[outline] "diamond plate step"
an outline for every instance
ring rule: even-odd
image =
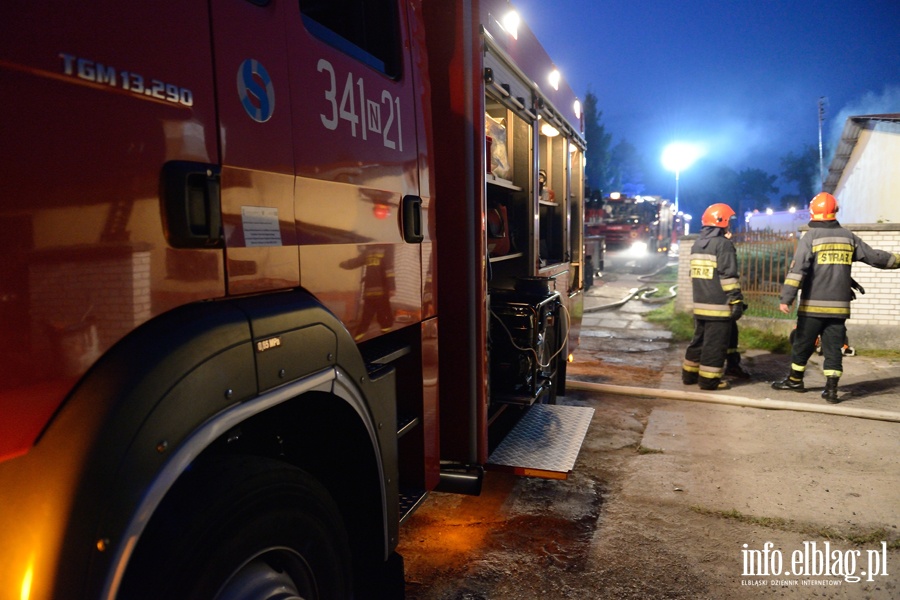
[[[594,408],[557,405],[538,404],[532,406],[528,412],[489,457],[486,468],[511,472],[519,475],[555,479],[566,479],[573,468],[594,412]]]
[[[407,489],[401,488],[399,498],[399,505],[400,523],[405,522],[408,517],[412,515],[415,511],[423,502],[427,495],[426,490],[416,489]]]

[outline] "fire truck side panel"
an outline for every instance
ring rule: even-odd
[[[423,319],[437,315],[437,309],[435,284],[436,278],[435,267],[435,204],[433,200],[435,195],[432,164],[434,154],[435,136],[431,101],[432,93],[430,84],[431,78],[427,57],[426,34],[422,16],[421,0],[414,0],[406,3],[407,7],[409,34],[411,53],[411,67],[410,72],[413,79],[413,92],[416,110],[416,129],[418,156],[419,195],[422,201],[421,216],[421,232],[424,238],[421,244],[422,251]]]
[[[293,198],[293,179],[292,114],[288,54],[283,22],[286,12],[297,7],[284,2],[273,2],[263,6],[241,0],[227,0],[212,4],[217,91],[219,104],[219,130],[222,152],[221,201],[227,260],[228,288],[230,294],[250,293],[296,286],[300,280]]]
[[[300,240],[300,256],[303,286],[314,293],[351,328],[358,340],[368,339],[421,320],[422,289],[420,244],[403,241],[404,197],[419,198],[416,108],[405,11],[397,11],[397,4],[384,2],[372,6],[366,15],[347,14],[339,5],[289,6],[284,22],[287,29],[292,85],[292,105],[296,179],[296,217]],[[364,28],[369,36],[364,40],[337,38],[335,28]],[[357,47],[353,42],[370,43],[368,48]]]
[[[487,377],[486,328],[486,258],[483,198],[485,153],[481,127],[484,111],[484,98],[481,85],[481,42],[475,2],[453,2],[449,3],[424,3],[423,12],[426,25],[435,137],[434,154],[436,198],[436,218],[438,270],[438,305],[440,309],[439,337],[441,341],[440,392],[441,456],[446,460],[472,464],[486,461]]]
[[[214,250],[181,250],[167,245],[159,200],[160,165],[173,159],[206,163],[217,157],[210,47],[206,26],[194,27],[190,23],[207,23],[202,4],[178,8],[184,30],[173,28],[164,5],[133,7],[111,2],[98,2],[90,9],[45,2],[3,8],[3,34],[0,38],[0,93],[6,100],[0,175],[0,222],[5,233],[0,246],[0,353],[7,374],[0,382],[0,413],[21,415],[18,402],[35,394],[44,409],[30,413],[27,420],[0,419],[0,458],[25,452],[66,392],[99,356],[133,328],[181,303],[224,295],[222,254]],[[157,51],[164,32],[170,52],[184,58],[176,61]],[[34,33],[34,23],[41,23],[40,36]]]
[[[438,485],[440,466],[439,393],[439,362],[438,323],[437,319],[430,319],[423,324],[422,334],[422,359],[423,363],[422,378],[423,401],[421,433],[417,439],[421,439],[422,447],[421,451],[424,486],[426,490],[432,490]],[[418,464],[413,466],[418,469]]]
[[[0,176],[0,219],[13,234],[0,247],[3,291],[0,354],[10,369],[0,385],[0,414],[28,416],[0,423],[0,526],[0,598],[61,598],[114,593],[157,505],[183,472],[199,469],[206,454],[268,454],[307,469],[325,485],[353,534],[351,544],[359,565],[388,556],[398,539],[395,372],[387,367],[370,375],[346,326],[306,293],[287,291],[235,301],[195,303],[225,295],[224,256],[215,226],[219,207],[212,204],[221,182],[230,294],[294,287],[299,282],[292,143],[290,112],[290,93],[283,28],[272,11],[297,7],[282,1],[259,7],[247,2],[213,2],[214,22],[202,3],[136,6],[107,2],[70,8],[35,1],[6,16],[0,48],[0,90],[10,102]],[[228,22],[243,25],[257,38],[247,67],[234,62],[246,31],[228,29]],[[212,229],[191,239],[193,220],[179,230],[169,197],[185,201],[180,213]],[[389,231],[376,216],[366,218],[364,232],[397,243],[398,220]],[[411,321],[420,314],[419,249],[411,244],[416,280]],[[215,47],[223,56],[212,59],[209,23],[217,23]],[[404,183],[391,190],[392,199],[413,191]],[[216,94],[222,107],[220,128],[214,123]],[[216,132],[223,143],[221,172]],[[215,61],[218,92],[212,86]]]

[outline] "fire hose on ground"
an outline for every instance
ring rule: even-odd
[[[768,399],[754,399],[733,395],[705,392],[676,390],[594,383],[567,379],[566,384],[567,390],[576,390],[617,395],[692,401],[771,410],[788,410],[846,416],[892,422],[900,422],[900,413],[881,410],[856,408],[837,405],[824,405]]]

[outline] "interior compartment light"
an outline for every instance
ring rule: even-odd
[[[548,123],[544,122],[541,126],[540,130],[542,135],[549,137],[554,137],[559,135],[559,131],[554,127]]]

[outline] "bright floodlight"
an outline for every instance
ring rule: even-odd
[[[561,74],[557,69],[553,69],[548,76],[549,81],[554,90],[559,90],[559,85],[561,78]]]
[[[699,158],[703,155],[703,150],[696,146],[681,142],[676,142],[668,145],[663,151],[662,160],[663,165],[666,169],[675,172],[675,193],[674,208],[677,212],[679,205],[679,175],[681,171],[689,167]]]
[[[662,156],[662,164],[668,170],[678,173],[689,167],[704,154],[699,147],[689,144],[681,142],[676,142],[668,145],[664,150]]]
[[[502,19],[502,27],[515,39],[517,39],[517,32],[520,22],[520,18],[517,12],[512,10],[507,12]]]

